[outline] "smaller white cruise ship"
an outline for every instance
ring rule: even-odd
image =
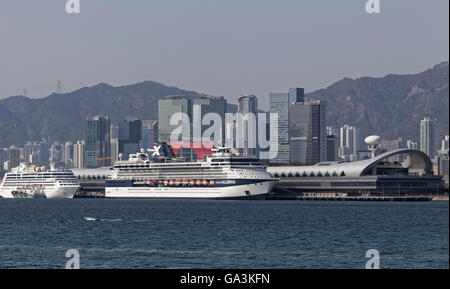
[[[21,163],[20,166],[14,169],[10,172],[6,173],[0,185],[0,197],[5,198],[72,198],[79,189],[80,187],[77,177],[69,170],[57,170],[52,167],[49,171],[42,168],[38,168],[34,171],[29,170],[26,164]]]

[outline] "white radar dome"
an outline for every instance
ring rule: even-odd
[[[376,145],[381,143],[381,139],[380,136],[376,135],[371,135],[373,136],[369,136],[365,138],[365,143],[369,145]]]

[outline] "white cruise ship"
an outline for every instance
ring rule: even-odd
[[[106,181],[105,190],[105,197],[134,198],[201,198],[210,199],[255,198],[263,197],[273,189],[277,182],[260,163],[258,159],[239,156],[233,149],[225,148],[213,149],[213,154],[202,160],[191,162],[187,162],[175,157],[169,145],[164,143],[155,147],[151,156],[143,150],[135,154],[130,154],[128,161],[116,161],[112,173]]]
[[[31,198],[35,197],[56,198],[72,198],[79,189],[80,187],[78,181],[71,170],[56,170],[52,167],[50,170],[46,171],[43,169],[37,169],[37,171],[30,171],[25,163],[21,163],[20,166],[13,170],[12,172],[6,173],[0,185],[0,197],[7,198]]]

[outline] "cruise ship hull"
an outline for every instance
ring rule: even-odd
[[[49,199],[58,198],[72,198],[79,189],[79,185],[78,187],[58,187],[47,190],[44,190],[45,196],[45,197]],[[11,190],[5,190],[5,188],[0,188],[0,197],[5,198],[14,198],[14,197]]]
[[[273,180],[268,180],[266,181],[256,182],[248,184],[212,187],[129,187],[106,187],[105,192],[105,197],[110,198],[136,198],[179,199],[247,199],[264,198],[276,185],[277,181]]]
[[[73,197],[77,191],[78,191],[79,187],[61,187],[59,188],[55,188],[54,190],[47,192],[45,192],[46,198],[73,198]]]

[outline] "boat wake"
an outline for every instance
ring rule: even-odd
[[[113,219],[104,219],[92,217],[85,217],[83,218],[87,221],[94,221],[111,222],[116,222],[125,221],[125,220],[121,218]],[[150,222],[153,220],[145,219],[136,219],[134,220],[127,220],[130,222],[136,222],[140,223],[141,222]]]
[[[95,221],[110,222],[114,222],[123,221],[123,219],[103,219],[91,217],[85,217],[83,218],[87,221]]]

